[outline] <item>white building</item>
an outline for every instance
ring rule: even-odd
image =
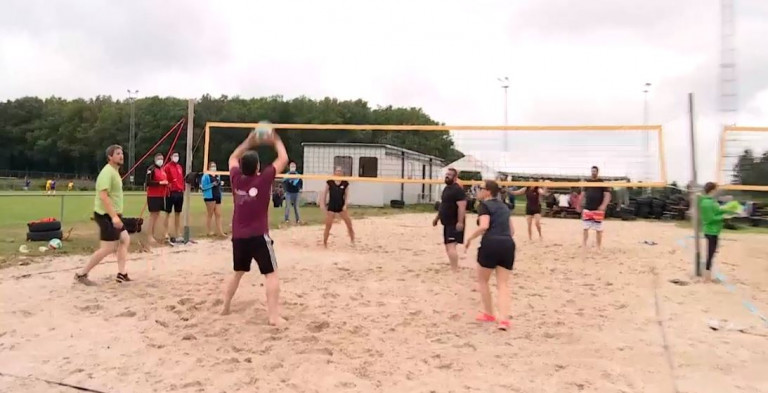
[[[307,175],[332,175],[335,167],[342,167],[345,176],[352,176],[378,178],[431,179],[442,179],[444,163],[440,158],[393,146],[380,144],[342,143],[303,143],[303,173]],[[391,200],[403,200],[406,204],[429,203],[439,200],[439,190],[437,185],[416,183],[352,182],[349,191],[351,205],[368,206],[388,206]],[[304,179],[304,199],[310,202],[316,202],[318,197],[321,196],[326,184],[325,180]]]

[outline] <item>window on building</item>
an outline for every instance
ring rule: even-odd
[[[341,167],[343,171],[343,176],[352,176],[353,157],[349,156],[335,156],[333,161],[334,171],[336,167]]]
[[[375,157],[359,157],[359,177],[378,177],[378,159]]]

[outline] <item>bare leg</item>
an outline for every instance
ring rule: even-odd
[[[510,319],[510,306],[509,283],[510,271],[502,267],[496,267],[497,290],[499,314],[499,321],[505,321]]]
[[[600,250],[601,250],[602,244],[602,237],[603,233],[602,230],[598,230],[600,231],[596,231],[596,239],[597,249]]]
[[[279,303],[279,291],[280,293],[279,282],[277,272],[273,272],[265,276],[266,282],[266,287],[267,307],[269,324],[274,325],[280,325],[286,321],[280,316],[278,307]]]
[[[323,244],[327,249],[327,243],[329,236],[333,223],[335,214],[332,212],[326,212],[325,226],[323,240]]]
[[[156,234],[156,227],[158,223],[159,216],[159,212],[150,212],[149,221],[149,238],[150,242],[155,243],[156,243],[155,232]]]
[[[118,273],[127,274],[126,267],[126,263],[127,259],[128,249],[130,245],[130,236],[127,231],[122,231],[120,235],[120,239],[117,248],[117,255]]]
[[[541,215],[539,214],[537,214],[533,217],[535,224],[539,237],[539,239],[543,239],[541,227]]]
[[[533,216],[527,215],[526,216],[527,227],[529,240],[532,240],[532,224]]]
[[[206,224],[207,234],[211,237],[214,233],[212,229],[212,221],[214,213],[215,206],[215,202],[205,202],[206,210]]]
[[[586,249],[589,236],[589,231],[588,229],[584,229],[583,232],[583,238],[582,247]]]
[[[459,258],[457,250],[457,243],[449,243],[445,245],[446,252],[448,256],[450,264],[451,270],[454,272],[458,272],[458,260]]]
[[[164,238],[166,239],[169,238],[170,230],[170,214],[172,213],[166,213],[164,220],[164,226],[165,234]]]
[[[240,271],[236,271],[230,280],[227,286],[225,293],[224,306],[221,315],[226,315],[230,313],[231,302],[238,288],[240,282],[245,272]]]
[[[100,248],[94,252],[91,257],[88,264],[80,271],[79,275],[86,275],[107,256],[112,253],[116,251],[117,247],[117,241],[113,241],[109,242],[105,241],[100,241]]]
[[[351,242],[354,243],[355,241],[355,233],[353,228],[351,219],[348,213],[348,211],[343,211],[339,214],[346,225]]]
[[[181,231],[180,228],[181,213],[180,212],[176,212],[174,218],[174,229],[173,234],[174,232],[174,237],[178,238]]]
[[[481,300],[484,312],[489,315],[494,315],[493,311],[492,302],[489,285],[489,280],[493,270],[478,266],[477,269],[477,276],[478,288],[481,295]]]
[[[225,236],[222,225],[221,214],[220,205],[216,204],[214,207],[214,210],[215,220],[219,235],[223,237]]]

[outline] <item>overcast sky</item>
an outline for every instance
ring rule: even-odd
[[[695,92],[697,105],[699,172],[703,181],[713,178],[721,118],[717,111],[720,16],[720,0],[594,0],[464,1],[442,0],[291,1],[95,0],[3,0],[0,4],[0,100],[26,96],[92,97],[101,93],[124,98],[127,88],[140,89],[140,95],[198,97],[204,93],[249,96],[267,95],[362,98],[375,105],[419,106],[437,120],[450,124],[503,124],[503,94],[496,77],[509,76],[509,123],[514,124],[641,124],[643,119],[643,83],[654,84],[649,97],[651,123],[664,125],[670,178],[687,181],[690,173],[687,132],[687,92]],[[736,0],[739,125],[768,125],[768,54],[765,44],[768,33],[768,0]],[[497,139],[471,140],[464,135],[456,138],[460,148],[467,151],[498,148]]]

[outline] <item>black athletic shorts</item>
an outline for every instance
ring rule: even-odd
[[[445,225],[443,228],[444,244],[450,244],[454,243],[463,244],[464,238],[464,231],[457,231],[455,225]]]
[[[170,195],[166,197],[165,202],[165,206],[164,211],[171,214],[171,210],[181,214],[184,200],[184,192],[175,191],[170,193]]]
[[[218,205],[222,203],[221,195],[220,194],[218,195],[214,195],[213,198],[204,198],[204,202],[214,202]]]
[[[119,229],[115,228],[109,215],[104,213],[104,215],[94,212],[94,220],[99,227],[100,231],[100,241],[118,241],[122,232],[126,230],[125,226]],[[118,214],[118,215],[122,220],[122,215]]]
[[[541,214],[541,206],[526,206],[526,210],[525,215],[530,216],[536,215],[537,214]]]
[[[500,267],[510,270],[512,270],[514,264],[516,247],[514,240],[510,237],[483,237],[478,252],[477,261],[483,268],[494,269]]]
[[[233,245],[233,259],[234,271],[241,272],[249,272],[252,260],[256,260],[260,273],[265,275],[275,272],[277,268],[276,258],[273,246],[274,241],[267,235],[253,237],[232,239]]]
[[[148,211],[152,213],[156,212],[165,211],[165,206],[166,198],[160,196],[154,197],[156,196],[147,196],[147,203]]]

